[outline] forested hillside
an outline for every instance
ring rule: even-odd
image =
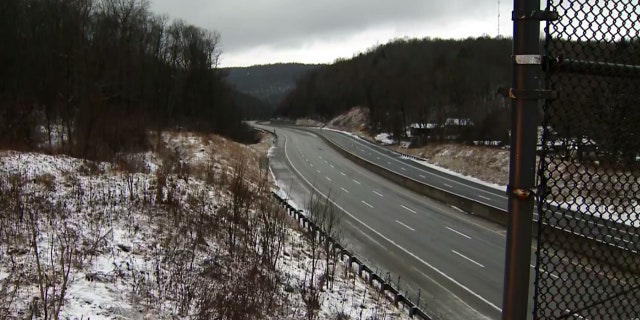
[[[349,60],[343,60],[310,72],[296,83],[296,87],[277,108],[281,116],[329,118],[345,111],[354,106],[364,106],[370,109],[370,128],[374,131],[382,130],[403,136],[408,125],[412,123],[443,125],[451,118],[469,120],[475,125],[466,134],[465,140],[505,140],[508,131],[508,100],[496,93],[499,87],[509,87],[511,75],[511,39],[483,37],[461,40],[423,39],[400,39],[370,50]]]
[[[279,63],[281,64],[259,65],[248,67],[235,67],[222,69],[227,75],[226,80],[239,91],[255,97],[274,107],[278,105],[290,91],[294,89],[296,81],[310,71],[318,68],[318,65],[312,65],[293,63]]]
[[[61,142],[60,151],[87,158],[105,158],[118,152],[144,147],[146,130],[178,127],[218,133],[237,138],[247,138],[247,132],[241,126],[241,110],[236,106],[233,90],[224,82],[216,63],[220,54],[218,33],[198,28],[181,21],[170,22],[167,17],[151,14],[146,1],[108,0],[2,0],[0,4],[0,37],[2,44],[0,57],[0,146],[14,148],[31,149],[44,145],[52,146],[52,139]]]

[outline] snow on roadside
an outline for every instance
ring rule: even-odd
[[[227,264],[221,239],[199,233],[213,230],[189,229],[191,216],[207,219],[220,216],[222,209],[230,205],[233,195],[225,186],[233,173],[233,157],[244,159],[249,163],[259,156],[246,147],[217,137],[205,137],[187,133],[162,135],[164,155],[150,152],[122,157],[123,163],[92,162],[66,156],[0,151],[0,187],[5,196],[0,195],[0,202],[5,205],[21,196],[26,212],[42,215],[33,224],[37,229],[29,229],[30,216],[12,225],[0,224],[0,290],[16,294],[0,294],[0,313],[23,318],[33,313],[36,320],[43,304],[37,284],[41,282],[59,285],[64,275],[59,262],[65,253],[64,248],[74,248],[64,303],[59,314],[65,319],[190,319],[195,317],[193,308],[182,308],[184,296],[166,290],[200,290],[200,286],[183,282],[178,271],[187,269],[197,273],[219,270],[223,278],[231,276],[231,270],[246,268]],[[319,319],[328,319],[343,315],[355,319],[408,319],[407,315],[396,308],[358,278],[354,277],[338,264],[333,287],[321,289]],[[306,310],[301,298],[305,280],[309,276],[310,250],[301,231],[287,228],[285,245],[278,259],[278,280],[283,309],[266,318],[281,319],[303,319]],[[38,246],[44,278],[40,278],[36,270],[34,244]],[[207,284],[212,292],[223,292],[234,288]],[[6,218],[14,212],[12,204],[0,209]],[[31,233],[38,239],[35,243],[28,240]],[[192,267],[180,264],[191,259]],[[61,294],[48,287],[49,294]],[[228,279],[238,285],[242,280]],[[191,258],[173,260],[180,256]]]
[[[497,184],[488,182],[484,180],[457,172],[429,162],[430,161],[421,160],[404,156],[401,156],[402,158],[412,160],[417,163],[424,166],[444,173],[458,177],[502,191],[506,190],[506,185]],[[356,138],[366,142],[372,143],[352,133],[340,130],[328,128],[324,130],[330,130]],[[378,136],[382,135],[385,136],[389,134],[380,134],[376,137],[376,141],[378,140]]]
[[[382,145],[391,145],[395,143],[395,142],[391,137],[392,135],[388,133],[378,133],[374,138],[374,140],[378,142]]]
[[[501,185],[487,182],[483,180],[470,176],[459,173],[440,166],[429,163],[428,161],[402,156],[402,158],[411,160],[419,164],[432,169],[454,176],[470,181],[489,187],[502,191],[506,191],[506,185]]]

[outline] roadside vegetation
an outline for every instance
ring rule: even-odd
[[[3,48],[0,54],[0,146],[23,150],[41,149],[96,160],[111,160],[118,152],[139,151],[149,148],[145,136],[148,130],[158,131],[178,129],[217,133],[241,141],[255,141],[252,132],[241,123],[242,113],[234,97],[234,91],[226,84],[217,66],[221,53],[219,33],[202,29],[179,20],[170,21],[168,17],[151,14],[147,0],[7,0],[0,3],[0,36]]]
[[[373,135],[381,132],[392,133],[396,139],[407,139],[407,128],[414,124],[425,127],[432,125],[440,126],[447,124],[448,119],[457,119],[475,124],[472,128],[467,128],[456,135],[454,140],[465,142],[476,140],[487,141],[503,141],[507,138],[509,114],[508,99],[497,93],[500,88],[509,87],[511,72],[511,39],[482,37],[459,40],[431,39],[397,39],[386,44],[375,47],[350,59],[339,60],[332,64],[311,71],[297,81],[296,87],[281,103],[277,111],[278,115],[291,118],[310,118],[326,122],[356,106],[365,107],[369,113],[369,121],[361,125]],[[447,141],[453,138],[448,129],[430,132],[434,141]]]
[[[318,238],[304,233],[285,213],[272,196],[269,175],[256,167],[261,153],[253,148],[264,149],[270,139],[257,146],[248,147],[218,136],[179,132],[164,132],[158,137],[152,132],[149,136],[152,151],[123,154],[116,162],[100,162],[59,155],[55,156],[32,152],[0,151],[0,319],[354,319],[401,319],[408,318],[381,294],[347,270]],[[322,200],[314,198],[307,209],[311,217],[338,239],[338,217]]]

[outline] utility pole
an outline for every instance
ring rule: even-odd
[[[530,263],[534,201],[537,131],[539,122],[538,101],[544,98],[545,92],[540,90],[541,58],[539,40],[541,20],[545,19],[544,12],[540,12],[540,0],[514,0],[514,10],[512,14],[513,26],[513,72],[512,87],[509,91],[509,96],[512,100],[511,106],[512,110],[509,183],[508,190],[508,220],[502,319],[507,320],[520,320],[528,318]]]

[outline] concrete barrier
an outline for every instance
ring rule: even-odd
[[[323,134],[318,135],[333,148],[344,156],[365,168],[387,179],[415,192],[436,200],[446,203],[471,214],[477,215],[494,222],[504,225],[509,221],[505,211],[499,208],[480,203],[468,198],[457,195],[449,192],[423,183],[403,175],[391,171],[379,166],[344,149]]]
[[[463,211],[486,219],[504,226],[508,225],[508,213],[504,210],[475,201],[423,183],[381,167],[344,149],[320,132],[319,136],[330,146],[339,153],[363,167],[387,179],[415,192],[455,207]],[[545,224],[546,231],[554,236],[562,246],[565,251],[571,251],[594,259],[629,272],[640,273],[640,255],[636,252],[619,247],[612,243],[604,242],[585,235],[575,233],[558,227]],[[538,223],[534,222],[532,226],[532,234],[536,239],[539,235]]]

